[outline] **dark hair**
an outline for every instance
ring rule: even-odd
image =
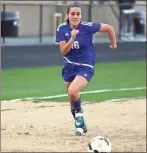
[[[70,4],[67,9],[67,15],[69,13],[70,9],[70,8],[74,7],[78,7],[81,8],[81,6],[79,2],[75,2],[71,4]]]

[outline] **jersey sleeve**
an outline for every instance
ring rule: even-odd
[[[58,42],[66,40],[65,37],[65,35],[63,31],[61,26],[59,25],[56,31],[56,36],[55,41]]]
[[[92,23],[91,27],[89,27],[90,32],[93,34],[99,31],[101,27],[101,23]]]
[[[93,34],[99,31],[101,27],[101,23],[96,23],[83,21],[82,20],[81,24],[86,27],[86,28],[89,32]]]

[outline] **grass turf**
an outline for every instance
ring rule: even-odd
[[[65,94],[64,83],[62,79],[61,74],[62,66],[54,66],[52,67],[30,68],[19,69],[7,70],[3,70],[2,77],[2,93],[1,100],[8,100],[17,98],[38,97],[50,96],[60,94]],[[106,63],[96,64],[95,67],[95,74],[92,79],[87,86],[83,91],[109,89],[131,88],[136,87],[146,87],[146,61],[135,61],[133,62]],[[110,92],[95,94],[90,94],[82,95],[82,99],[88,101],[98,101],[117,98],[138,97],[146,96],[146,90],[133,90],[131,91],[120,91]],[[68,101],[68,97],[59,98],[52,99],[49,101]]]

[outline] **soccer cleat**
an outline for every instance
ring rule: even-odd
[[[75,116],[75,126],[76,128],[80,128],[84,127],[85,124],[84,121],[83,113],[79,112],[80,113],[76,113]]]
[[[82,134],[87,132],[87,128],[85,124],[83,128],[77,128],[74,134],[72,135],[77,136],[81,136]]]
[[[85,124],[83,128],[84,133],[88,132],[87,131],[87,126]]]
[[[75,116],[75,123],[76,131],[73,135],[77,136],[81,136],[82,134],[87,132],[87,128],[84,121],[83,113],[79,112],[80,113],[76,113]]]

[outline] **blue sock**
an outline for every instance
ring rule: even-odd
[[[75,118],[75,109],[71,109],[71,112],[74,118]]]
[[[81,108],[81,100],[79,99],[78,101],[74,101],[72,102],[74,106],[76,112],[80,112]]]

